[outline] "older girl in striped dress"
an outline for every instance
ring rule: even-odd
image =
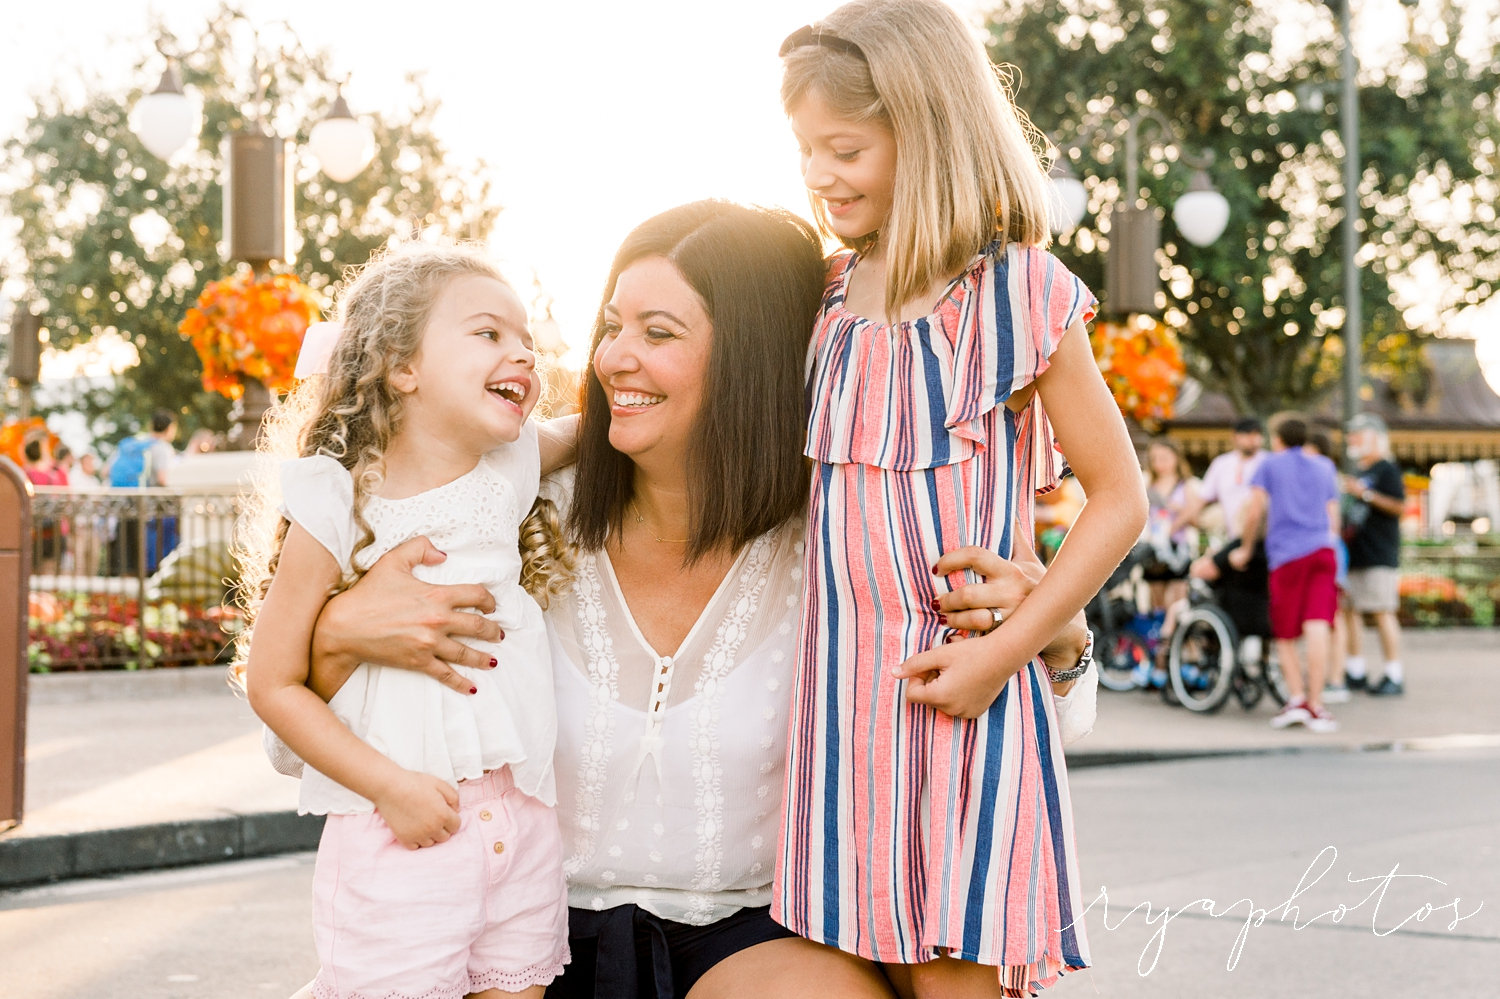
[[[857,0],[786,39],[782,98],[800,146],[804,179],[820,224],[849,249],[834,257],[809,356],[809,455],[814,461],[803,611],[782,842],[772,915],[800,934],[880,962],[902,996],[1023,996],[1088,963],[1065,768],[1048,675],[1036,653],[1101,585],[1144,526],[1146,503],[1126,429],[1093,361],[1084,324],[1095,312],[1089,291],[1047,252],[1044,171],[996,72],[960,17],[935,0]],[[1033,495],[1058,481],[1054,435],[1089,499],[1046,577],[1012,616],[984,635],[954,642],[936,600],[960,579],[934,575],[934,561],[956,545],[978,545],[1007,557],[1030,541]]]

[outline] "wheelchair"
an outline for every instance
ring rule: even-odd
[[[1168,686],[1175,699],[1188,710],[1200,713],[1215,713],[1233,696],[1246,711],[1252,708],[1267,693],[1279,704],[1285,704],[1288,694],[1269,634],[1266,596],[1225,585],[1213,587],[1199,578],[1190,579],[1189,605],[1178,616],[1168,651]]]

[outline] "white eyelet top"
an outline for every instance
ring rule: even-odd
[[[665,919],[703,926],[745,907],[768,905],[783,791],[788,706],[801,597],[802,524],[798,519],[753,541],[740,553],[679,649],[665,656],[648,645],[629,611],[605,552],[579,553],[575,586],[548,609],[559,718],[557,753],[558,806],[572,906],[601,909],[632,902]],[[569,476],[543,487],[569,490]]]
[[[352,558],[364,568],[401,542],[422,534],[449,557],[437,566],[416,566],[415,575],[432,583],[483,583],[494,597],[497,609],[490,615],[506,632],[502,643],[475,645],[500,661],[494,670],[455,668],[476,686],[476,695],[461,694],[417,672],[362,663],[330,701],[330,708],[354,733],[402,767],[454,782],[481,777],[485,772],[509,765],[518,789],[550,805],[556,800],[552,761],[555,727],[552,676],[541,610],[519,583],[518,529],[536,497],[539,466],[535,425],[527,422],[518,441],[490,452],[469,472],[441,486],[396,501],[370,496],[364,511],[375,541]],[[352,514],[352,481],[348,471],[332,457],[314,456],[286,462],[282,465],[283,512],[322,544],[348,573],[357,533]],[[298,810],[320,814],[357,814],[373,810],[369,801],[310,768],[304,773]]]

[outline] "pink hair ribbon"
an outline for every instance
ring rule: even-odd
[[[299,380],[318,374],[326,374],[331,356],[342,332],[342,324],[331,321],[322,321],[309,325],[303,337],[294,372],[294,377]]]

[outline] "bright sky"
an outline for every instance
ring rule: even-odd
[[[424,72],[428,91],[442,101],[435,129],[457,156],[490,163],[496,197],[505,206],[493,240],[501,255],[525,270],[534,267],[557,302],[557,316],[569,341],[584,340],[613,251],[628,230],[658,210],[711,195],[807,212],[792,139],[777,101],[779,41],[793,29],[829,11],[837,0],[765,0],[728,6],[707,0],[573,0],[569,2],[430,0],[408,5],[246,0],[244,10],[259,22],[288,20],[309,48],[327,47],[337,70],[353,74],[346,94],[356,114],[376,114],[399,101],[406,73]],[[93,77],[121,85],[155,83],[132,76],[130,66],[151,53],[147,33],[155,11],[181,39],[194,39],[217,0],[54,0],[17,6],[0,36],[0,135],[23,122],[32,96],[60,79]]]
[[[424,0],[415,4],[242,0],[241,8],[258,22],[288,20],[308,47],[330,49],[336,70],[353,74],[346,93],[356,113],[376,114],[398,102],[406,73],[424,72],[429,92],[443,102],[435,129],[457,156],[489,161],[503,211],[494,240],[498,252],[523,273],[533,267],[556,302],[557,316],[570,343],[585,340],[613,250],[630,228],[655,212],[692,199],[713,196],[807,211],[792,140],[777,100],[779,42],[789,31],[830,11],[839,0],[762,0],[731,4],[705,0],[578,0],[542,4],[533,0]],[[0,137],[14,132],[31,108],[31,97],[58,84],[152,85],[160,63],[152,61],[148,81],[132,74],[132,66],[150,53],[149,30],[155,13],[182,39],[195,39],[217,0],[50,0],[15,5],[0,36]],[[1500,334],[1480,345],[1500,370]],[[970,14],[989,6],[982,0],[952,0]]]

